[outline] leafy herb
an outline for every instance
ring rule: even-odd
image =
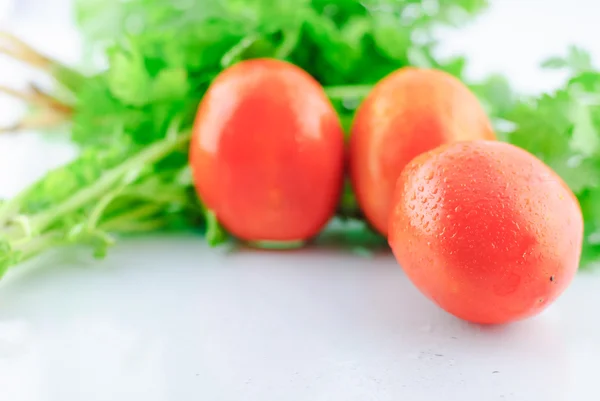
[[[87,148],[77,160],[50,173],[43,179],[10,200],[0,205],[0,222],[3,226],[0,259],[0,273],[4,272],[10,266],[26,260],[52,247],[65,244],[82,243],[93,245],[96,256],[101,257],[113,242],[112,232],[132,233],[191,226],[200,219],[203,211],[190,190],[190,183],[185,174],[185,163],[173,163],[168,166],[160,166],[161,161],[170,155],[182,152],[189,138],[189,134],[181,134],[154,143],[143,148]]]

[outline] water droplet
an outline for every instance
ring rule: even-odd
[[[422,185],[418,187],[418,191],[421,192],[425,191],[424,190],[424,188]]]
[[[423,228],[427,229],[429,225],[429,221],[425,221],[423,225]]]
[[[426,173],[425,178],[426,181],[431,181],[429,180],[433,179],[434,175],[433,171],[430,171]]]
[[[444,177],[443,182],[446,183],[447,183],[448,180],[447,177]]]
[[[423,204],[427,203],[428,199],[425,197],[424,196],[421,200],[422,205]]]
[[[412,201],[416,200],[416,194],[413,192],[411,195],[410,200]]]
[[[432,194],[436,195],[438,193],[439,189],[437,187],[432,190]]]
[[[461,206],[457,206],[454,210],[458,213],[459,212],[463,209],[462,208]]]
[[[415,209],[415,205],[413,204],[409,204],[409,208],[412,210],[414,210]]]

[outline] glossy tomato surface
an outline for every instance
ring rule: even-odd
[[[378,83],[359,108],[353,122],[350,144],[350,174],[359,205],[369,221],[381,234],[387,235],[387,225],[395,183],[404,166],[417,155],[449,142],[473,139],[494,139],[495,135],[489,120],[477,99],[461,81],[442,71],[404,68],[391,74]]]
[[[201,199],[216,215],[225,228],[239,238],[250,241],[293,241],[304,240],[317,234],[335,212],[343,178],[344,140],[339,118],[318,82],[300,68],[286,62],[268,59],[256,59],[239,63],[220,74],[213,83],[200,104],[195,122],[190,151],[190,161],[196,189]]]
[[[528,152],[509,144],[493,141],[473,141],[443,146],[418,157],[408,164],[398,181],[390,221],[389,242],[399,263],[416,286],[427,296],[447,311],[465,320],[480,323],[504,323],[537,314],[551,303],[567,288],[578,268],[582,246],[583,222],[580,207],[573,193],[552,170]]]

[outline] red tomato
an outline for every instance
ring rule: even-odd
[[[239,238],[249,241],[293,241],[304,240],[317,234],[335,212],[343,180],[344,138],[339,118],[321,86],[308,73],[289,63],[270,59],[256,59],[242,62],[226,70],[217,77],[202,100],[196,117],[190,151],[190,161],[196,189],[203,202],[216,213],[217,218],[227,230]]]
[[[492,141],[473,141],[446,145],[418,157],[408,164],[398,180],[390,221],[389,242],[396,258],[408,276],[421,291],[445,310],[464,320],[481,323],[504,323],[537,314],[551,303],[567,288],[578,268],[583,241],[583,220],[578,201],[565,183],[548,167],[528,152],[509,144]]]
[[[357,200],[368,221],[383,235],[387,235],[387,225],[395,183],[404,166],[417,155],[448,142],[472,139],[496,139],[489,120],[477,99],[463,83],[445,72],[434,70],[423,70],[412,68],[403,68],[391,74],[378,83],[358,109],[352,128],[350,146],[350,173]]]

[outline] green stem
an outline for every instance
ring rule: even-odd
[[[0,227],[2,227],[13,217],[18,214],[20,208],[19,207],[22,202],[28,195],[32,187],[28,187],[17,195],[8,200],[0,205]]]
[[[125,234],[130,234],[134,233],[154,231],[165,227],[168,223],[167,219],[161,218],[145,221],[125,221],[113,226],[113,230],[120,233]]]
[[[149,200],[155,203],[161,203],[165,204],[168,203],[185,204],[188,200],[185,194],[168,192],[161,193],[157,193],[148,189],[144,188],[133,188],[122,191],[119,196],[121,198],[127,197],[130,198],[135,198],[143,200]],[[176,190],[181,191],[178,187]]]
[[[279,59],[284,59],[288,57],[297,46],[300,39],[301,34],[302,30],[297,27],[291,27],[293,28],[283,31],[283,40],[279,45],[273,57]]]
[[[258,34],[252,34],[245,37],[228,51],[225,53],[221,59],[221,66],[224,68],[231,66],[234,62],[238,60],[242,53],[246,50],[259,38]]]
[[[108,231],[117,231],[120,226],[129,222],[150,217],[160,212],[164,209],[162,205],[152,204],[147,204],[132,210],[130,209],[123,213],[112,218],[105,222],[101,224],[101,228]]]
[[[101,198],[99,202],[95,206],[90,213],[90,217],[88,218],[87,225],[87,230],[94,230],[97,226],[102,214],[114,199],[118,196],[120,191],[122,190],[122,186],[115,190],[110,192]]]
[[[271,241],[265,240],[263,241],[251,241],[247,243],[249,246],[261,249],[276,250],[284,250],[299,249],[305,245],[305,240],[279,241]]]
[[[205,235],[207,241],[210,246],[215,246],[225,241],[227,237],[227,233],[220,224],[217,218],[215,213],[211,210],[204,210],[204,214],[206,223],[206,231]]]
[[[62,237],[59,232],[51,232],[32,240],[27,242],[21,245],[14,246],[13,251],[20,252],[19,263],[23,262],[36,256],[42,253],[47,249],[54,247],[62,241],[61,238]]]
[[[340,100],[347,99],[361,99],[366,97],[373,89],[373,85],[348,85],[346,86],[334,86],[324,87],[325,92],[330,99]]]
[[[154,163],[189,141],[191,134],[187,133],[181,135],[173,140],[164,140],[149,146],[144,150],[132,157],[126,162],[108,171],[97,181],[91,185],[82,189],[57,206],[40,214],[32,219],[32,225],[34,232],[38,232],[42,231],[55,220],[60,217],[71,212],[79,209],[95,199],[101,196],[109,190],[122,179],[135,170]]]

